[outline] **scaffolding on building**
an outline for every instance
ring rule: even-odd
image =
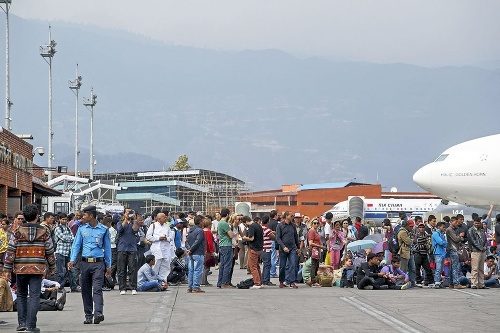
[[[117,197],[120,202],[143,213],[147,213],[157,208],[178,212],[193,211],[212,214],[223,208],[232,208],[241,192],[248,191],[246,183],[240,179],[218,172],[200,169],[177,171],[124,172],[100,174],[94,174],[94,180],[110,181],[122,187]]]

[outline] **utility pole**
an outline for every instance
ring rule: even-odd
[[[49,134],[48,157],[48,180],[52,180],[52,170],[51,172],[52,165],[52,161],[54,158],[52,151],[52,142],[53,138],[52,123],[52,59],[56,52],[55,48],[57,44],[51,37],[51,27],[49,24],[49,44],[40,46],[40,54],[43,58],[49,65],[49,120],[48,118],[49,126]]]
[[[12,130],[11,125],[11,116],[10,111],[13,104],[10,99],[10,79],[9,46],[9,8],[11,4],[11,0],[0,0],[0,4],[5,4],[5,9],[1,7],[4,12],[5,12],[6,16],[6,50],[5,48],[6,54],[6,87],[5,92],[6,90],[5,103],[6,107],[5,114],[5,128],[10,131]]]
[[[91,117],[90,138],[90,166],[89,170],[90,174],[90,179],[93,179],[94,165],[95,163],[93,151],[93,109],[96,104],[96,100],[97,96],[93,92],[93,86],[91,89],[91,97],[92,98],[88,99],[84,97],[83,100],[83,105],[87,107],[87,109],[89,109]]]
[[[82,81],[82,77],[78,75],[78,65],[77,63],[76,70],[76,79],[73,81],[69,81],[68,83],[69,87],[73,92],[76,96],[76,103],[75,126],[75,161],[74,174],[76,178],[78,175],[78,157],[79,153],[78,144],[78,117],[79,95],[79,90],[82,84],[81,81]]]

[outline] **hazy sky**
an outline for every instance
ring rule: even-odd
[[[500,59],[500,0],[469,1],[457,0],[421,1],[384,0],[368,1],[344,0],[217,0],[213,1],[201,0],[103,0],[12,0],[11,13],[22,18],[72,22],[126,30],[174,44],[214,49],[227,49],[232,50],[273,48],[301,55],[317,55],[340,59],[386,63],[400,62],[431,66],[471,64]]]

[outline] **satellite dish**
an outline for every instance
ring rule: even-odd
[[[391,187],[390,192],[398,192],[398,189],[395,187]]]

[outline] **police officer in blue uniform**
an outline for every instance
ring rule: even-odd
[[[104,320],[103,309],[103,299],[102,288],[104,281],[104,276],[111,276],[111,248],[110,237],[108,229],[96,220],[97,212],[95,206],[89,206],[83,209],[83,219],[86,223],[78,228],[72,247],[70,261],[67,269],[71,269],[79,253],[81,252],[82,258],[80,265],[81,277],[80,275],[81,292],[85,315],[85,319],[84,324],[98,324]]]

